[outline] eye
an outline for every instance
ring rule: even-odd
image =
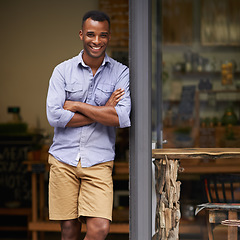
[[[92,33],[87,33],[87,36],[90,37],[94,37],[94,34]]]
[[[107,34],[103,33],[105,34],[101,34],[102,39],[103,38],[105,38],[109,35]]]

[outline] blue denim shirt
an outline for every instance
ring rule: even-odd
[[[111,58],[106,54],[103,62],[94,76],[90,67],[83,62],[82,56],[83,50],[79,55],[59,64],[54,70],[50,80],[47,98],[47,117],[50,125],[54,127],[54,133],[53,142],[49,150],[50,154],[60,161],[76,167],[80,159],[82,167],[89,167],[99,163],[114,160],[115,154],[115,146],[116,128],[111,126],[105,126],[97,122],[81,127],[66,127],[67,123],[73,118],[74,113],[68,110],[64,110],[63,107],[65,100],[78,101],[84,102],[96,106],[104,106],[114,91],[119,88],[125,89],[125,93],[122,100],[119,101],[115,108],[118,115],[120,128],[130,127],[130,114],[131,104],[129,86],[129,69],[125,66]]]

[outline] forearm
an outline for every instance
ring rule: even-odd
[[[66,127],[79,127],[83,126],[88,125],[94,122],[93,120],[79,113],[75,113],[71,120],[67,123]]]
[[[119,126],[119,121],[117,113],[114,107],[112,106],[95,106],[85,103],[79,102],[75,102],[76,106],[76,110],[91,119],[95,122],[98,122],[104,125],[109,126]]]
[[[124,89],[118,88],[118,89],[114,91],[109,99],[105,105],[106,106],[95,106],[85,103],[74,101],[65,101],[63,108],[72,112],[75,113],[74,117],[69,122],[66,127],[75,127],[87,125],[94,122],[98,122],[104,125],[109,126],[119,126],[119,119],[118,114],[115,108],[115,107],[120,100],[121,100],[123,95],[125,94]]]

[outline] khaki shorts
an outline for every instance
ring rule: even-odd
[[[80,160],[77,167],[72,166],[61,162],[57,160],[51,155],[49,155],[50,172],[49,183],[49,216],[50,220],[67,220],[79,218],[84,222],[86,217],[98,217],[112,220],[113,192],[112,172],[113,166],[113,161],[111,161],[99,164],[86,168],[82,168]]]

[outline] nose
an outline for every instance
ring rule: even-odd
[[[98,45],[101,41],[100,42],[100,37],[99,36],[95,36],[94,40],[93,41],[94,44]]]

